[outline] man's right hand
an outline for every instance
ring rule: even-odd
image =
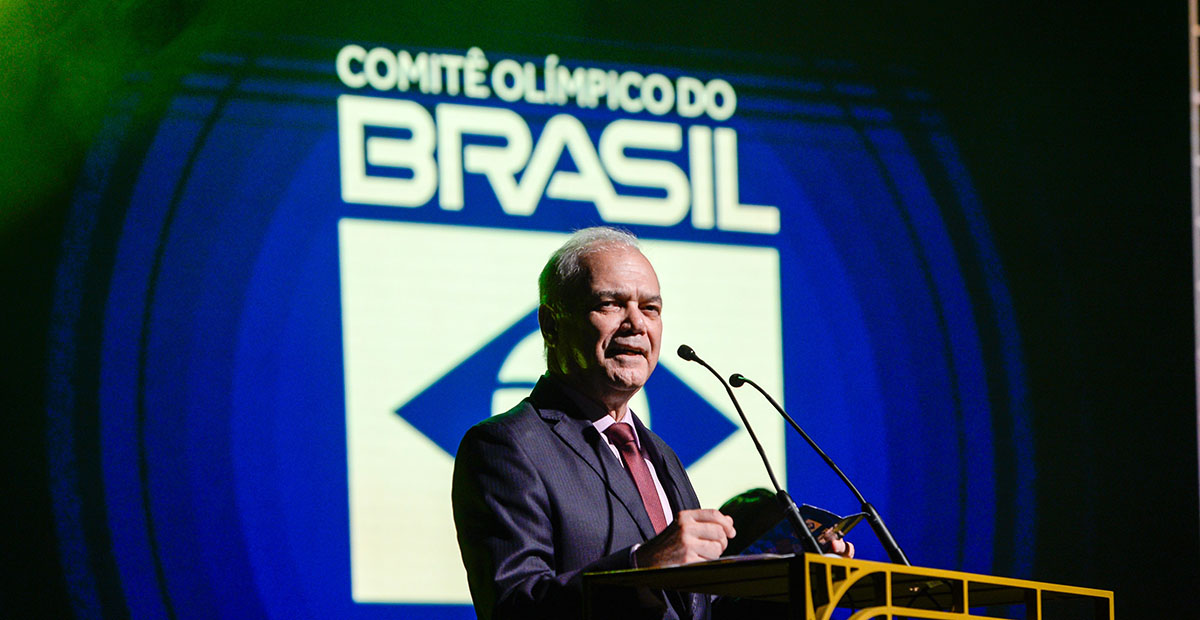
[[[718,558],[725,549],[729,539],[735,536],[732,518],[714,509],[698,509],[681,511],[672,523],[659,534],[639,547],[633,556],[637,567],[643,568],[690,563]]]

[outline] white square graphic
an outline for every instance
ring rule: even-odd
[[[471,603],[455,536],[450,497],[453,457],[394,412],[537,307],[537,276],[550,254],[566,239],[567,234],[343,218],[338,224],[345,378],[352,597],[357,603]],[[738,492],[770,484],[757,453],[721,384],[702,367],[677,358],[674,350],[685,341],[721,373],[743,372],[783,402],[783,380],[778,250],[771,248],[643,239],[643,251],[655,267],[662,289],[664,332],[660,364],[700,395],[739,429],[692,464],[687,471],[704,507],[716,507]],[[514,406],[528,391],[501,387],[515,378],[530,383],[544,371],[540,338],[533,332],[514,347],[496,378],[478,388],[491,393],[492,411],[478,411],[479,419]],[[738,395],[778,475],[786,472],[783,422],[769,405],[748,391]],[[654,413],[641,398],[630,405],[654,427]]]

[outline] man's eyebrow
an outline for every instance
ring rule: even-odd
[[[594,299],[603,299],[614,298],[618,299],[622,298],[629,297],[628,293],[616,290],[599,290],[592,293]],[[643,300],[638,300],[642,303],[662,303],[662,298],[660,294],[657,294]]]

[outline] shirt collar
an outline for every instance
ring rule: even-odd
[[[614,420],[607,412],[605,408],[583,394],[560,378],[548,373],[546,376],[553,381],[601,434],[612,425],[617,423],[628,424],[634,431],[633,435],[640,451],[640,438],[632,421],[633,411],[627,408],[626,413],[620,421]]]

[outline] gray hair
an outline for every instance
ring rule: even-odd
[[[582,260],[585,256],[603,250],[615,247],[628,247],[640,251],[638,240],[632,233],[611,227],[599,226],[579,230],[572,234],[568,240],[553,253],[542,270],[538,280],[539,296],[539,303],[550,308],[556,315],[566,310],[567,295],[579,286],[584,275]]]

